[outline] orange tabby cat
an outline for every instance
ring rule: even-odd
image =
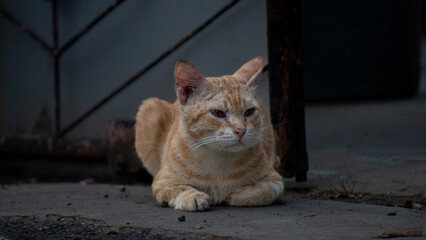
[[[244,64],[235,74],[218,77],[205,77],[190,63],[181,59],[175,65],[175,87],[178,99],[174,104],[155,98],[146,99],[140,107],[136,119],[136,150],[146,169],[155,177],[152,186],[153,194],[159,204],[165,204],[176,209],[187,211],[203,211],[215,204],[223,203],[234,206],[251,206],[268,205],[274,202],[284,189],[282,178],[273,168],[274,144],[273,130],[263,106],[254,93],[254,84],[263,66],[263,57],[259,56]]]

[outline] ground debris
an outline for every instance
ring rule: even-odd
[[[392,231],[379,233],[371,237],[376,238],[384,238],[403,237],[415,237],[422,236],[422,229],[420,228],[413,228],[409,229],[407,229]]]
[[[314,188],[306,190],[301,191],[297,189],[285,189],[284,196],[288,198],[313,199],[326,200],[331,200],[347,202],[354,203],[362,203],[378,205],[394,207],[403,207],[405,203],[406,206],[411,206],[412,209],[420,210],[424,210],[426,205],[426,200],[425,195],[421,194],[402,196],[398,196],[383,194],[374,194],[363,192],[358,192],[358,194],[348,194],[347,195],[348,191],[342,193],[341,189],[334,190],[330,187],[327,189],[318,189]],[[412,204],[411,205],[407,205],[411,200]]]
[[[84,179],[78,182],[82,185],[87,185],[94,184],[96,183],[94,179],[92,178],[86,178],[88,179]]]
[[[338,186],[334,186],[331,182],[329,185],[330,192],[334,193],[334,195],[329,197],[332,198],[350,198],[355,199],[362,198],[368,194],[365,190],[366,186],[362,186],[362,185],[354,181],[350,181],[347,179],[343,179],[339,181]]]
[[[401,203],[400,207],[412,209],[423,209],[423,205],[412,201],[413,200],[405,200]]]
[[[65,240],[78,239],[83,239],[106,240],[113,239],[138,240],[143,239],[158,240],[185,239],[185,236],[180,237],[173,234],[166,236],[162,234],[157,234],[152,232],[148,229],[129,227],[121,227],[117,228],[105,225],[104,222],[97,220],[86,219],[74,216],[67,217],[49,214],[45,217],[27,216],[18,216],[0,217],[0,239],[35,239],[52,240],[61,239]],[[195,236],[190,239],[204,239],[199,237]]]

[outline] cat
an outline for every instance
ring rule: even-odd
[[[211,205],[224,204],[235,206],[260,206],[273,204],[284,189],[283,178],[273,167],[275,146],[273,129],[261,101],[255,95],[255,82],[261,72],[264,58],[260,55],[247,62],[232,75],[226,75],[219,77],[204,77],[194,65],[185,60],[178,60],[174,71],[177,100],[172,104],[157,98],[150,98],[142,102],[136,117],[135,134],[135,148],[144,166],[154,178],[152,185],[153,195],[159,204],[186,211],[201,211],[209,209]]]

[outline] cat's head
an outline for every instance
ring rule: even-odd
[[[176,63],[175,70],[175,87],[178,99],[180,103],[180,122],[179,131],[182,136],[194,150],[230,152],[241,152],[258,144],[262,139],[263,130],[265,126],[264,109],[259,99],[255,96],[254,89],[254,84],[263,67],[263,57],[259,56],[246,63],[232,75],[227,75],[219,77],[204,77],[194,65],[184,60],[180,60]]]

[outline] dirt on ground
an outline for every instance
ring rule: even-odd
[[[410,209],[417,209],[422,210],[426,209],[426,197],[422,194],[413,195],[409,196],[400,196],[388,195],[374,194],[363,192],[355,192],[357,193],[333,189],[327,190],[321,190],[313,188],[307,189],[287,189],[284,193],[284,197],[291,198],[295,198],[317,200],[328,200],[362,204],[369,204],[386,206],[393,207],[402,207]]]
[[[183,239],[187,240],[210,239],[230,239],[211,235],[197,236],[191,236],[191,234],[185,234],[185,236],[181,236],[171,233],[160,234],[148,229],[129,227],[113,227],[105,225],[102,221],[86,219],[77,217],[68,217],[53,215],[48,215],[44,217],[26,216],[0,217],[0,240],[29,239],[58,240],[56,239],[71,240],[81,240],[85,239],[104,240],[112,239],[117,240],[123,239],[152,240],[176,240]]]
[[[83,219],[76,217],[66,217],[49,215],[44,218],[30,216],[0,217],[0,239],[64,239],[68,240],[87,239],[170,239],[179,239],[179,238],[163,236],[153,235],[149,233],[149,230],[131,229],[117,229],[105,226],[102,222],[91,220]]]

